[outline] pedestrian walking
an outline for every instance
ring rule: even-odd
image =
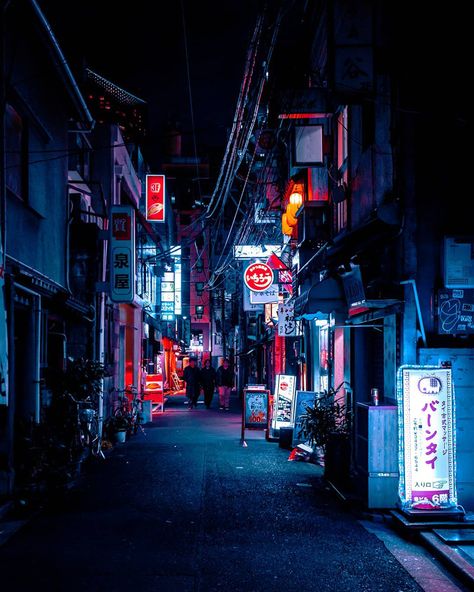
[[[195,408],[200,394],[200,370],[196,364],[197,360],[193,357],[190,357],[188,366],[184,369],[183,378],[186,384],[186,395],[189,401],[189,405],[188,410]]]
[[[210,359],[206,359],[204,366],[201,370],[201,384],[203,388],[204,394],[204,399],[207,410],[211,405],[216,385],[216,370],[212,367]]]
[[[218,387],[220,409],[223,410],[229,411],[230,397],[231,389],[233,388],[234,380],[233,372],[230,368],[228,358],[224,358],[221,365],[218,369],[216,375],[216,383]]]

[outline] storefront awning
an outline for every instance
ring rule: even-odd
[[[332,278],[328,278],[318,283],[313,285],[293,300],[294,304],[295,319],[306,319],[310,320],[318,318],[323,318],[331,313],[347,315],[347,307],[345,297],[341,283],[336,279]]]
[[[380,320],[387,316],[400,312],[403,306],[403,302],[395,299],[383,299],[379,300],[365,300],[357,306],[351,307],[348,312],[350,317],[345,322],[349,325],[356,326],[373,321]]]

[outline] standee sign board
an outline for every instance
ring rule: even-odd
[[[455,475],[455,423],[454,392],[452,383],[451,368],[444,368],[433,366],[401,366],[397,375],[397,392],[399,415],[399,425],[400,453],[399,457],[400,483],[399,491],[402,504],[405,509],[424,510],[448,509],[457,506]]]
[[[164,399],[163,380],[163,376],[161,373],[157,374],[147,374],[145,378],[144,396],[144,400],[151,400],[153,405],[153,411],[161,413],[164,412]]]
[[[249,386],[243,389],[242,423],[241,428],[241,444],[246,447],[245,438],[245,429],[253,429],[264,430],[268,428],[269,406],[269,398],[270,392],[261,385]]]
[[[293,447],[300,443],[304,443],[305,439],[302,433],[302,416],[307,413],[307,408],[313,408],[317,397],[317,393],[313,391],[296,391],[296,394],[294,408],[294,426],[292,444]]]
[[[246,428],[261,429],[266,429],[268,422],[268,390],[255,389],[251,387],[244,389],[244,424]]]
[[[276,375],[276,381],[272,419],[272,429],[275,430],[284,427],[292,427],[294,419],[293,416],[293,407],[296,382],[296,377],[293,375]]]

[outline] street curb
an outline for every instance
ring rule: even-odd
[[[435,554],[441,561],[445,563],[458,578],[470,586],[474,589],[474,565],[462,556],[456,548],[451,547],[440,540],[435,534],[428,532],[420,532],[419,537],[429,550]]]

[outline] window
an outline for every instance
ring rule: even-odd
[[[68,170],[77,172],[83,180],[87,180],[89,178],[90,158],[90,150],[83,138],[80,134],[71,134],[69,136],[69,147],[68,166]]]
[[[337,168],[339,175],[339,182],[343,187],[347,187],[349,178],[348,173],[348,124],[348,108],[346,105],[339,113],[337,119]],[[347,197],[335,205],[335,217],[334,221],[336,234],[347,227],[348,219],[348,210]]]
[[[199,330],[193,330],[191,336],[191,341],[190,345],[192,350],[195,351],[202,351],[203,349],[203,332]]]
[[[21,199],[26,200],[27,196],[26,190],[27,186],[28,162],[28,149],[26,129],[23,119],[19,114],[12,106],[7,104],[6,111],[6,184],[9,191]]]
[[[296,126],[294,130],[294,166],[315,166],[323,163],[323,127],[320,125],[312,125],[308,126]]]
[[[339,114],[337,120],[337,167],[340,172],[343,168],[347,171],[348,143],[348,109],[346,105]]]

